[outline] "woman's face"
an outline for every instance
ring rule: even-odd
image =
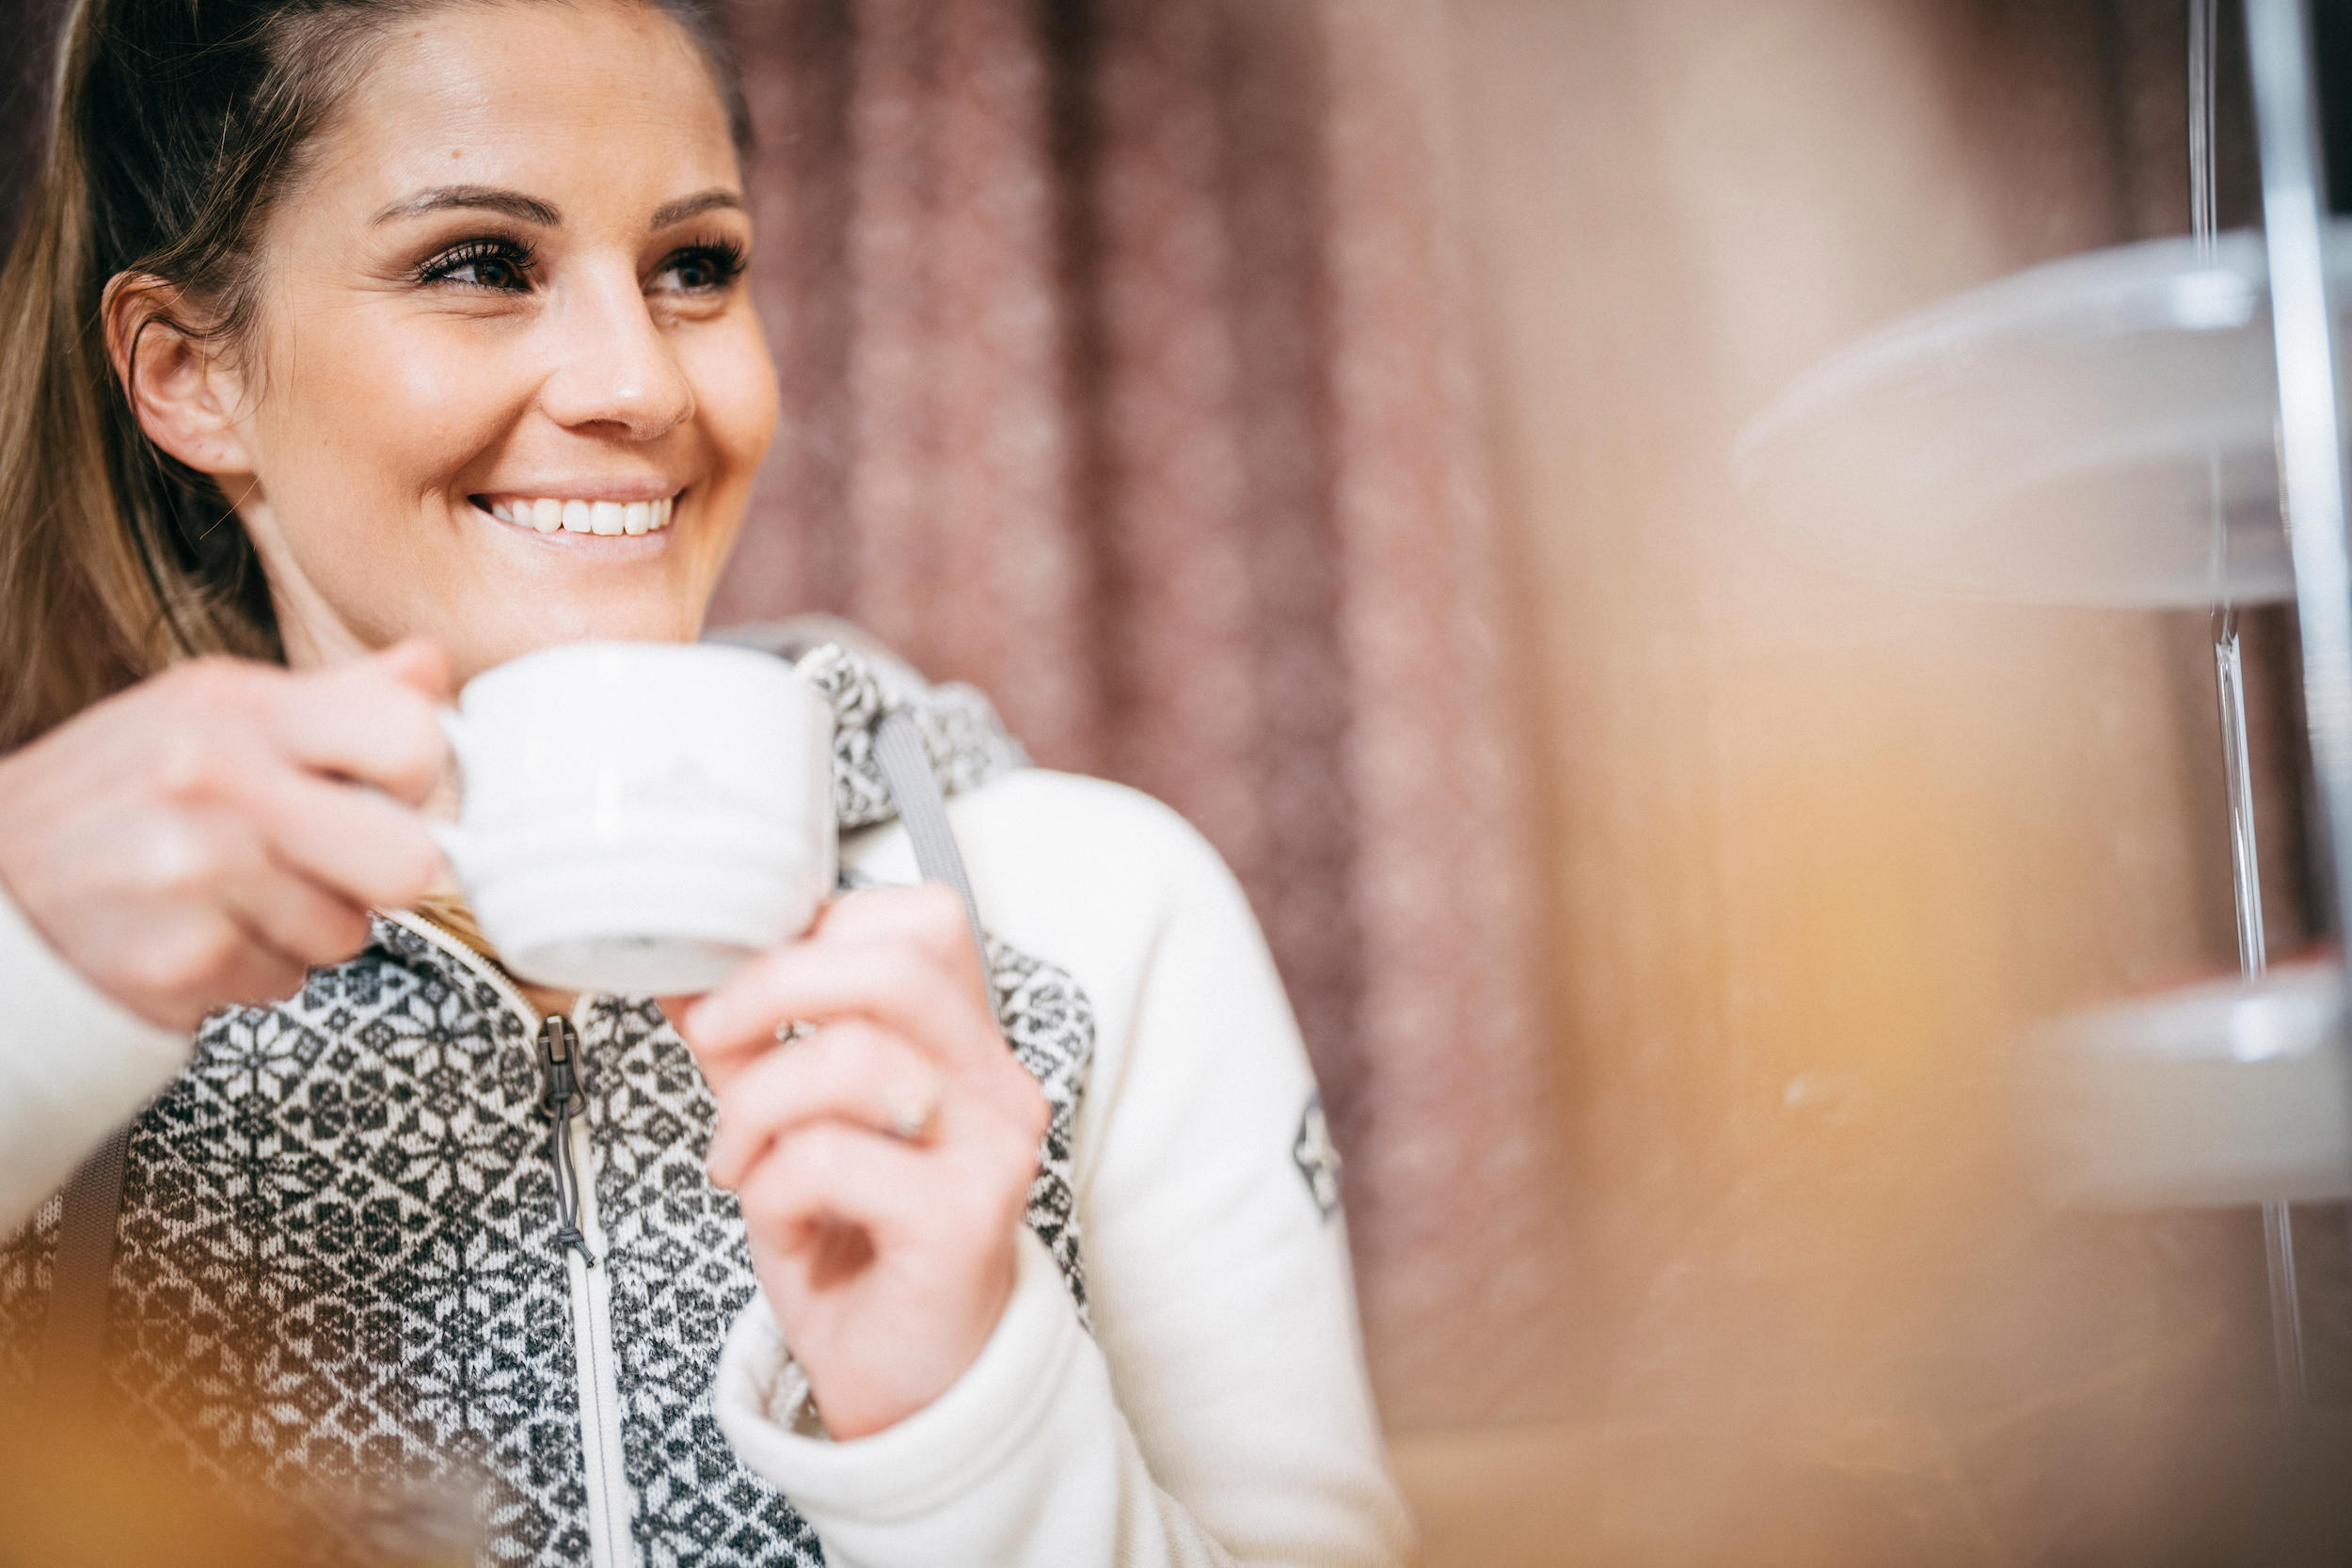
[[[223,483],[262,554],[292,663],[318,663],[421,634],[442,644],[462,676],[536,647],[586,636],[682,640],[695,637],[776,417],[774,372],[741,274],[753,237],[724,109],[692,42],[659,11],[613,0],[575,4],[457,4],[403,23],[313,147],[308,171],[277,206],[262,237],[260,312],[234,371]]]

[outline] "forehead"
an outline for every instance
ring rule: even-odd
[[[699,50],[678,25],[653,7],[626,0],[488,0],[445,6],[402,22],[373,50],[370,68],[322,130],[305,183],[309,195],[348,216],[363,217],[420,189],[457,183],[499,185],[548,199],[571,214],[623,215],[642,225],[649,210],[684,192],[735,184],[738,177],[726,110]]]

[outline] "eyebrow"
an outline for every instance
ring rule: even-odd
[[[549,228],[561,226],[561,213],[551,204],[516,191],[478,185],[449,185],[431,189],[393,203],[378,211],[370,221],[376,224],[453,209],[481,209],[503,213],[519,220]]]
[[[561,212],[552,204],[516,191],[486,186],[462,184],[437,187],[395,202],[378,211],[370,221],[374,224],[423,215],[439,211],[473,209],[494,211],[544,228],[561,227]],[[743,200],[736,191],[716,187],[662,204],[653,214],[648,228],[658,230],[714,210],[743,210]]]
[[[743,210],[743,200],[738,193],[723,187],[716,187],[663,204],[652,215],[650,228],[660,230],[713,210]]]

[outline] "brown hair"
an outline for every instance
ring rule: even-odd
[[[180,657],[215,652],[274,659],[282,657],[267,586],[252,546],[216,483],[159,451],[145,436],[109,364],[101,316],[107,283],[121,274],[153,275],[204,309],[204,322],[155,321],[159,328],[231,342],[251,325],[259,287],[253,245],[271,207],[301,171],[301,153],[368,66],[374,43],[400,19],[469,0],[78,0],[65,26],[47,153],[0,281],[0,752]],[[644,0],[675,20],[701,47],[724,97],[739,147],[748,144],[748,123],[718,0]]]

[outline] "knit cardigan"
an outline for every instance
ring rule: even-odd
[[[891,707],[915,718],[973,869],[1000,1022],[1051,1104],[1013,1300],[977,1365],[931,1407],[866,1440],[826,1442],[751,1272],[739,1213],[702,1171],[716,1107],[689,1053],[648,998],[587,996],[571,1018],[587,1163],[585,1214],[567,1211],[552,1155],[564,1097],[549,1093],[544,1022],[491,965],[413,914],[378,915],[366,951],[311,974],[296,997],[209,1019],[142,1110],[158,1042],[72,981],[12,914],[0,925],[0,980],[50,1005],[0,1041],[0,1147],[42,1102],[40,1055],[115,1052],[134,1087],[116,1116],[135,1112],[108,1321],[106,1376],[136,1423],[206,1470],[345,1518],[353,1497],[467,1497],[482,1563],[1040,1563],[1238,1561],[1389,1563],[1403,1550],[1402,1514],[1383,1472],[1351,1314],[1333,1160],[1295,1033],[1248,915],[1213,855],[1163,810],[1116,787],[1034,771],[968,688],[886,687],[858,659],[834,654],[808,667],[837,710],[835,800],[848,877],[912,880],[911,856],[871,752],[875,722]],[[0,1157],[1,1404],[35,1385],[59,1207],[7,1188],[58,1172],[16,1172]],[[585,1217],[590,1268],[574,1268],[564,1231]]]

